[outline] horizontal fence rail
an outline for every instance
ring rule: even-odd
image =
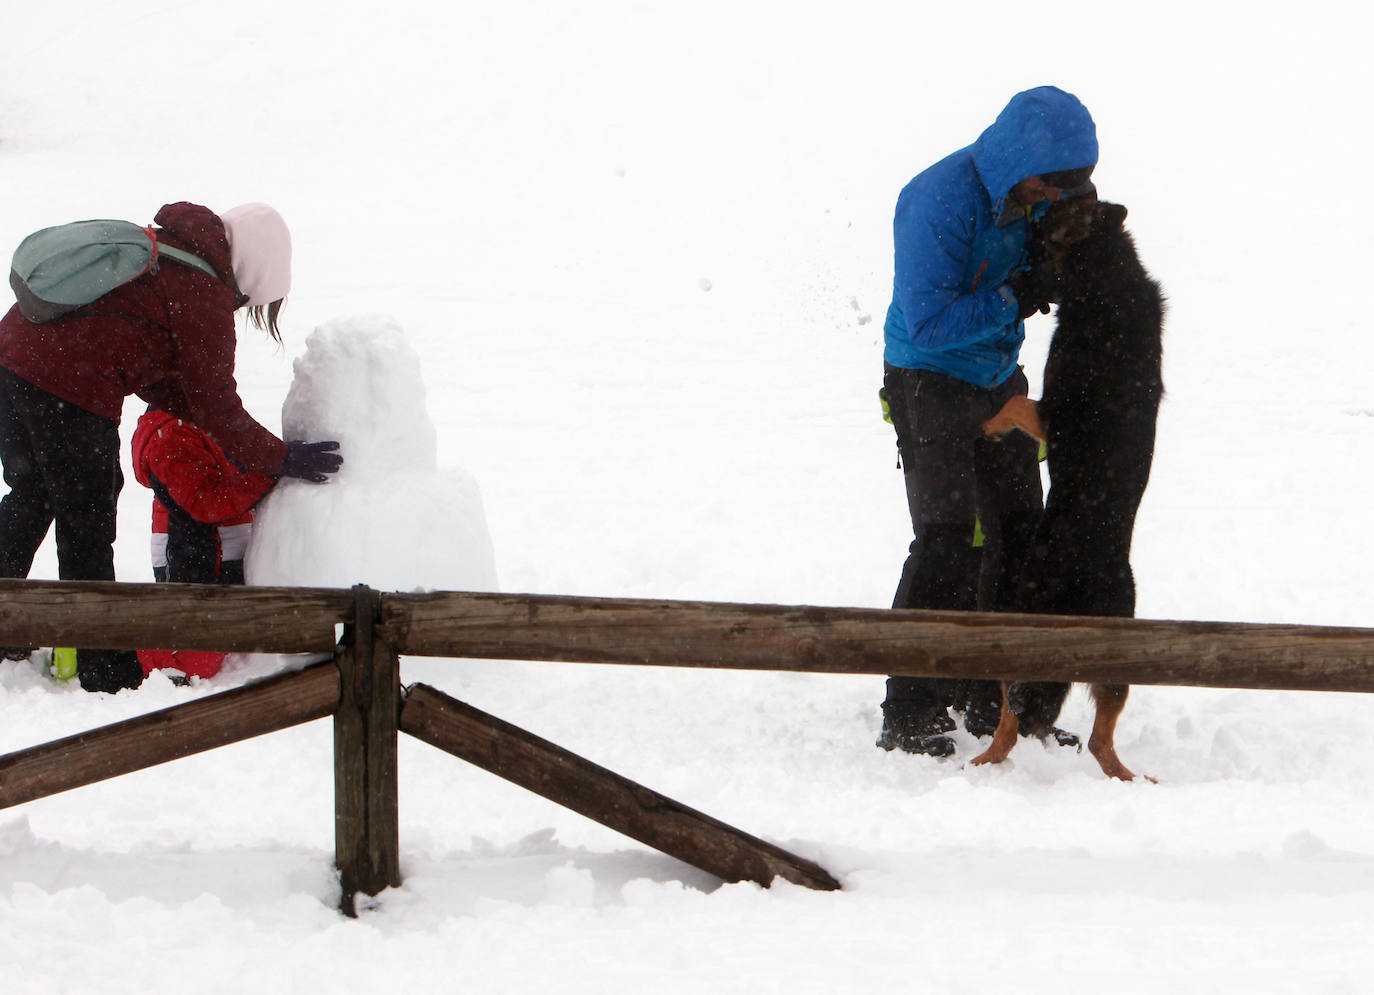
[[[1374,629],[1265,624],[764,605],[505,594],[440,592],[428,594],[390,594],[383,596],[378,633],[404,655],[441,656],[849,674],[900,675],[1301,690],[1374,692]]]
[[[332,653],[336,642],[335,626],[353,618],[354,598],[349,589],[257,587],[189,584],[136,584],[113,582],[0,580],[0,646],[70,646],[115,649],[180,649],[275,653]]]
[[[437,591],[425,594],[380,593],[376,635],[402,655],[852,674],[993,678],[1293,690],[1374,692],[1374,628],[794,606]],[[114,648],[206,649],[284,653],[333,651],[337,625],[353,621],[355,595],[348,589],[0,580],[0,645],[69,645]]]

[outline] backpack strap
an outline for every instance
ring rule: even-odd
[[[153,226],[149,225],[145,230],[152,245],[152,255],[149,266],[149,271],[155,271],[159,257],[164,256],[172,260],[200,270],[219,281],[220,277],[214,268],[198,256],[191,253],[159,242]]]

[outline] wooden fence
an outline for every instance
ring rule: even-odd
[[[838,890],[839,883],[820,866],[674,801],[425,685],[401,686],[398,658],[406,655],[827,673],[1080,681],[1298,690],[1374,691],[1374,629],[761,605],[477,593],[382,594],[362,585],[351,590],[80,582],[0,581],[0,645],[70,645],[124,649],[147,647],[245,652],[330,654],[327,661],[105,727],[0,757],[0,809],[316,719],[334,717],[336,861],[341,879],[341,910],[353,915],[355,895],[399,885],[397,734],[407,733],[719,877],[768,884],[775,876],[815,889]]]

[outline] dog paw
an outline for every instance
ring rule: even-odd
[[[994,749],[990,749],[973,758],[968,762],[973,765],[980,766],[992,764],[1001,764],[1006,758],[1007,754],[998,751]]]

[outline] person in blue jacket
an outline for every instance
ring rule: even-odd
[[[952,610],[1005,610],[1043,506],[1036,442],[1021,432],[986,440],[980,428],[1011,396],[1027,394],[1027,380],[1017,364],[1027,316],[1048,309],[1048,290],[1028,254],[1029,227],[1055,199],[1093,192],[1090,176],[1099,156],[1096,129],[1089,112],[1075,96],[1053,86],[1044,86],[1018,93],[977,140],[922,171],[900,192],[894,218],[895,290],[885,323],[884,394],[895,429],[914,535],[892,607]],[[954,753],[952,707],[964,713],[965,728],[979,736],[993,732],[1000,707],[1000,682],[893,677],[888,678],[879,747],[942,757]]]

